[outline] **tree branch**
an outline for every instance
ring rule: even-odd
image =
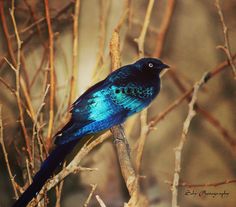
[[[71,81],[70,86],[71,88],[69,96],[69,106],[71,105],[75,98],[76,93],[76,89],[78,76],[78,22],[80,7],[80,0],[76,0],[75,2],[73,20],[73,43],[72,60],[72,70]]]
[[[46,19],[48,28],[49,40],[49,61],[50,79],[50,102],[49,107],[50,105],[49,117],[49,121],[47,137],[47,143],[46,145],[48,149],[51,144],[51,137],[53,128],[54,116],[54,108],[55,90],[55,80],[54,61],[54,36],[51,23],[50,16],[49,6],[49,2],[48,0],[44,0],[45,10]]]
[[[206,79],[208,75],[208,73],[206,73],[202,76],[201,80],[195,83],[193,89],[193,93],[192,98],[189,104],[189,109],[188,114],[185,121],[184,121],[182,134],[181,137],[180,141],[178,145],[174,150],[175,150],[175,169],[173,182],[172,191],[172,207],[178,207],[177,201],[178,193],[178,189],[180,173],[181,169],[182,151],[187,138],[187,135],[189,128],[191,122],[196,113],[194,108],[197,98],[197,94],[200,88],[206,81]]]
[[[222,10],[220,6],[220,4],[219,0],[215,0],[215,5],[217,9],[218,13],[219,16],[221,21],[224,37],[224,46],[219,46],[217,47],[221,49],[226,53],[230,66],[231,66],[234,78],[235,80],[236,78],[236,68],[234,64],[231,51],[229,42],[228,37],[228,29],[226,25],[224,20],[224,16]]]

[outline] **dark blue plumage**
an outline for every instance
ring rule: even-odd
[[[56,147],[42,165],[39,171],[34,177],[33,182],[12,207],[25,207],[31,200],[37,194],[59,165],[72,150],[81,138],[86,135],[95,133],[110,128],[115,125],[123,123],[128,117],[138,112],[147,107],[160,91],[160,72],[168,66],[163,63],[158,59],[150,58],[142,58],[133,64],[124,66],[112,73],[105,79],[94,85],[78,98],[72,106],[70,111],[72,115],[70,120],[55,136],[55,141]]]

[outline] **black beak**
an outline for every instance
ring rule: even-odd
[[[162,69],[169,69],[171,67],[168,65],[163,63],[162,65]]]

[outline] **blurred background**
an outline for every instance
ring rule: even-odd
[[[50,103],[50,89],[47,91],[50,81],[50,55],[48,37],[48,28],[45,16],[45,5],[43,1],[31,0],[15,1],[15,18],[22,45],[20,57],[20,67],[19,88],[22,113],[20,115],[15,92],[17,79],[15,72],[5,60],[17,67],[17,43],[10,11],[13,2],[0,0],[1,19],[0,24],[0,95],[2,131],[1,146],[3,138],[12,175],[19,186],[29,185],[28,171],[32,176],[39,168],[41,160],[46,154],[47,148],[38,145],[46,142],[48,128]],[[114,0],[80,0],[78,19],[78,44],[76,61],[73,65],[73,42],[75,38],[73,29],[75,1],[51,0],[49,3],[50,19],[54,36],[54,48],[55,92],[53,134],[65,123],[68,116],[68,106],[90,86],[110,73],[109,43],[113,32],[122,17],[124,17],[120,30],[121,65],[132,63],[138,59],[138,47],[134,39],[139,37],[144,21],[149,1],[145,0],[118,1]],[[185,144],[183,148],[180,177],[180,183],[187,183],[193,187],[179,186],[178,203],[183,207],[233,207],[236,203],[236,135],[236,83],[229,65],[218,73],[199,91],[197,103],[198,107],[196,116],[191,123]],[[221,22],[214,0],[167,0],[159,1],[155,0],[153,6],[144,43],[144,55],[163,59],[172,69],[162,77],[162,89],[159,96],[148,109],[148,122],[157,116],[176,100],[208,71],[214,71],[218,65],[227,60],[226,52],[216,47],[224,44],[224,35]],[[188,110],[188,100],[187,98],[157,123],[146,139],[142,160],[140,184],[143,192],[149,200],[149,206],[170,207],[172,198],[171,185],[173,179],[175,164],[174,148],[178,145]],[[98,169],[90,172],[86,171],[71,175],[65,179],[60,200],[53,189],[49,196],[49,203],[40,206],[51,206],[74,207],[83,206],[91,190],[91,184],[97,184],[94,195],[99,195],[107,206],[118,207],[128,201],[129,195],[121,175],[116,152],[111,138],[96,148],[83,159],[81,166]],[[6,207],[12,205],[15,196],[5,158],[1,147],[0,156],[1,161],[0,174],[0,207]],[[236,50],[236,0],[219,1],[228,31],[228,40],[233,57]],[[134,147],[140,134],[140,115],[136,115],[125,122],[125,129],[131,149],[131,155],[135,156]],[[72,67],[78,71],[75,87],[75,97],[70,98]],[[28,167],[29,157],[25,140],[26,133],[30,147],[34,149],[34,166]],[[199,192],[218,193],[226,192],[226,196],[210,195],[200,196]],[[100,206],[93,194],[88,206]],[[25,126],[25,133],[22,129],[22,119]],[[198,184],[207,185],[202,187],[193,186]],[[223,185],[213,185],[221,181]],[[233,183],[223,184],[229,180]],[[18,194],[20,187],[16,187]],[[49,148],[54,147],[49,143]]]

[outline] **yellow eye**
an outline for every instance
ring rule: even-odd
[[[151,68],[154,66],[152,65],[154,64],[150,63],[147,65]]]

